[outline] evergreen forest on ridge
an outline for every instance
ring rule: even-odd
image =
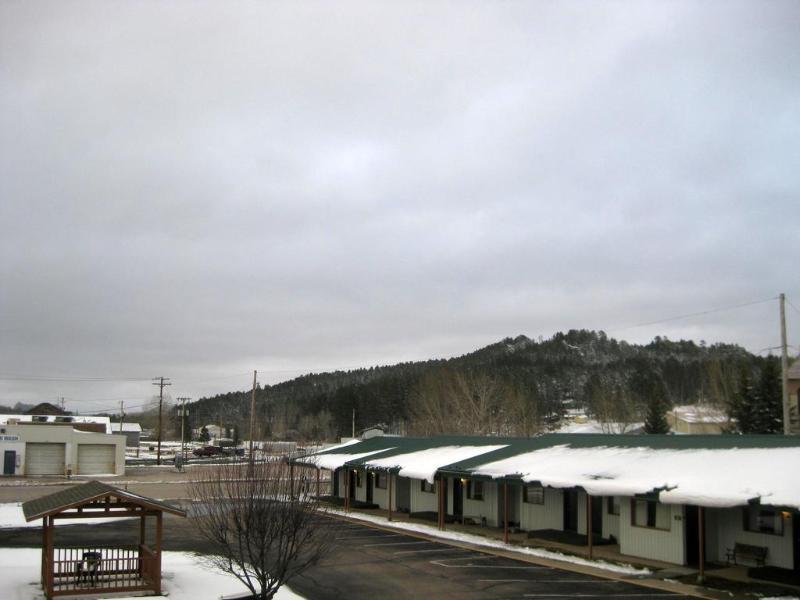
[[[736,345],[672,341],[659,336],[645,346],[614,340],[601,331],[574,330],[535,340],[522,335],[505,339],[460,357],[304,375],[285,382],[256,388],[256,439],[334,440],[351,434],[354,413],[356,431],[379,424],[389,431],[409,435],[463,434],[527,436],[557,428],[567,408],[581,408],[600,423],[624,424],[646,421],[649,415],[666,412],[672,406],[700,403],[715,405],[741,420],[741,431],[770,433],[779,431],[779,409],[771,396],[760,414],[752,395],[779,393],[777,358],[757,356]],[[191,404],[190,419],[193,428],[212,423],[222,425],[238,438],[248,435],[251,389],[203,398]]]

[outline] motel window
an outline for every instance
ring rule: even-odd
[[[660,504],[654,500],[636,498],[631,500],[631,523],[633,526],[656,529],[670,530],[669,511],[667,506]]]
[[[530,504],[544,505],[544,490],[543,486],[537,485],[525,485],[523,488],[523,502]]]
[[[619,497],[614,496],[610,496],[606,498],[607,506],[607,512],[609,515],[613,515],[620,516],[620,501]]]
[[[435,491],[435,487],[433,483],[427,481],[427,480],[423,479],[422,481],[421,479],[421,491],[427,493],[434,493]]]
[[[383,472],[374,472],[374,476],[375,488],[382,489],[386,489],[387,485],[387,480],[388,474]]]
[[[744,508],[744,530],[752,532],[763,533],[783,536],[783,516],[781,511],[756,505],[751,505]]]
[[[483,489],[484,485],[482,481],[469,480],[467,484],[467,498],[473,500],[483,500]]]

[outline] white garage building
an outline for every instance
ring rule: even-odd
[[[3,475],[32,476],[100,475],[122,475],[125,471],[125,436],[75,430],[70,424],[41,423],[0,424],[0,450],[3,460]]]

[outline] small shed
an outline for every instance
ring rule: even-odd
[[[41,581],[46,598],[104,593],[148,591],[157,595],[161,593],[161,558],[164,512],[185,517],[185,512],[161,501],[142,496],[96,481],[90,481],[22,504],[26,522],[42,519],[43,531]],[[138,544],[101,545],[92,543],[92,529],[86,526],[86,534],[80,546],[56,544],[56,520],[68,519],[126,518],[139,517]],[[155,532],[148,535],[148,518],[155,521]]]

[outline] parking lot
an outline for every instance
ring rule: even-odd
[[[294,582],[291,588],[309,598],[341,598],[343,591],[348,597],[391,598],[427,597],[444,598],[538,598],[542,599],[577,598],[608,600],[638,598],[692,598],[687,596],[613,579],[606,579],[498,556],[470,549],[461,548],[400,533],[378,529],[348,521],[338,530],[334,554],[312,570],[308,575]]]

